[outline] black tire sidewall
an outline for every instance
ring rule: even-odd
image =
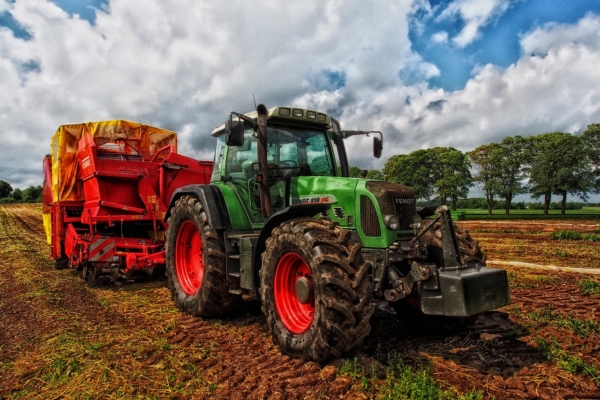
[[[187,198],[182,198],[176,204],[169,221],[169,227],[167,231],[166,244],[166,271],[169,287],[171,291],[173,299],[178,308],[187,313],[194,315],[200,315],[201,311],[202,297],[203,292],[206,285],[207,277],[206,273],[208,260],[206,248],[207,239],[202,228],[203,224],[200,219],[200,215],[194,211],[194,204]],[[185,292],[182,287],[177,272],[175,262],[175,256],[177,240],[181,226],[185,221],[192,221],[199,232],[201,236],[203,248],[203,258],[204,268],[201,286],[196,293],[190,295]]]
[[[353,241],[350,236],[350,232],[339,227],[339,224],[320,219],[301,218],[286,222],[275,228],[266,243],[266,249],[262,256],[262,267],[260,271],[261,285],[262,309],[272,334],[274,343],[286,354],[294,357],[321,362],[325,362],[332,357],[341,357],[343,353],[358,348],[370,330],[369,320],[375,308],[371,302],[372,286],[369,275],[372,265],[364,261],[360,253],[360,244]],[[312,323],[307,330],[299,334],[294,334],[285,327],[276,309],[273,286],[276,268],[282,256],[290,251],[302,257],[310,269],[315,291],[315,309]]]
[[[272,325],[271,327],[274,337],[280,346],[285,346],[291,355],[302,356],[311,345],[318,340],[319,331],[318,326],[323,315],[323,308],[319,301],[319,291],[317,288],[322,284],[318,270],[311,262],[311,253],[307,254],[305,250],[291,241],[285,241],[282,246],[278,246],[269,254],[272,256],[265,260],[262,267],[265,271],[266,279],[262,280],[261,284],[263,291],[262,299],[264,308],[273,314]],[[315,302],[315,309],[313,319],[309,328],[302,333],[298,334],[292,333],[284,324],[277,310],[275,302],[275,296],[273,288],[274,284],[274,278],[277,265],[282,256],[290,252],[295,253],[301,257],[309,267],[314,284]]]

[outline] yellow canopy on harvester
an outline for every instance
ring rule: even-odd
[[[172,144],[175,152],[177,152],[177,136],[175,132],[134,122],[122,120],[111,120],[113,121],[90,122],[60,126],[53,137],[51,145],[53,202],[84,200],[82,186],[78,172],[77,151],[79,141],[85,133],[90,133],[98,147],[109,143],[127,139],[132,139],[139,144],[138,152],[144,160],[150,160],[159,149]]]

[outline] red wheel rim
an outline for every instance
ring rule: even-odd
[[[178,232],[176,241],[175,252],[175,263],[177,276],[182,289],[186,294],[191,295],[195,294],[201,286],[204,272],[203,251],[203,245],[201,235],[193,221],[189,220],[183,222]]]
[[[305,332],[310,326],[314,318],[315,302],[314,290],[310,290],[310,296],[308,302],[302,303],[299,299],[296,292],[296,284],[299,279],[303,278],[304,282],[309,282],[312,286],[312,279],[309,268],[305,261],[296,253],[290,252],[283,255],[276,266],[273,288],[276,308],[279,315],[285,327],[292,333],[299,334]]]

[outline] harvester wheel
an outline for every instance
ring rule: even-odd
[[[90,284],[92,284],[96,282],[100,275],[100,268],[91,263],[86,263],[82,268],[81,273],[81,277]]]
[[[60,258],[55,260],[54,261],[54,268],[58,270],[64,269],[68,268],[69,264],[69,259],[67,258]]]
[[[361,244],[351,239],[350,232],[341,228],[334,222],[309,218],[303,218],[283,223],[274,229],[266,244],[266,249],[262,256],[262,267],[260,271],[262,308],[273,336],[274,343],[280,347],[283,353],[306,360],[322,362],[359,347],[370,330],[370,318],[375,309],[371,301],[372,286],[369,275],[371,264],[364,261],[360,253]]]
[[[408,330],[420,333],[451,333],[460,331],[465,329],[477,320],[477,316],[463,317],[452,317],[429,315],[424,314],[419,308],[418,299],[414,298],[415,302],[410,299],[405,299],[394,302],[390,302],[390,306],[395,309],[398,319]],[[484,265],[487,258],[480,248],[477,240],[470,236],[469,231],[454,224],[454,228],[458,242],[461,259],[463,264],[473,261],[477,261]],[[424,235],[421,239],[426,246],[428,251],[430,260],[440,266],[443,259],[443,252],[441,223],[437,222],[431,230]]]
[[[212,317],[220,314],[230,308],[240,297],[229,293],[229,285],[226,279],[224,243],[219,234],[209,226],[203,206],[197,198],[187,195],[178,199],[171,211],[166,240],[166,269],[169,287],[174,301],[178,308],[185,312],[195,316]]]

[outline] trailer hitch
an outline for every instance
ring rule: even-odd
[[[437,216],[421,230],[418,235],[408,243],[412,245],[421,238],[439,221],[441,221],[441,238],[443,254],[443,265],[439,270],[448,270],[465,268],[464,267],[461,262],[459,248],[450,211],[447,206],[443,205],[436,209],[435,213]]]
[[[437,267],[433,264],[420,264],[413,261],[411,265],[411,270],[406,276],[401,277],[399,272],[395,268],[390,266],[388,272],[388,276],[393,288],[393,289],[384,291],[385,298],[389,301],[396,301],[404,298],[411,294],[415,285],[422,281],[425,281],[437,276]]]

